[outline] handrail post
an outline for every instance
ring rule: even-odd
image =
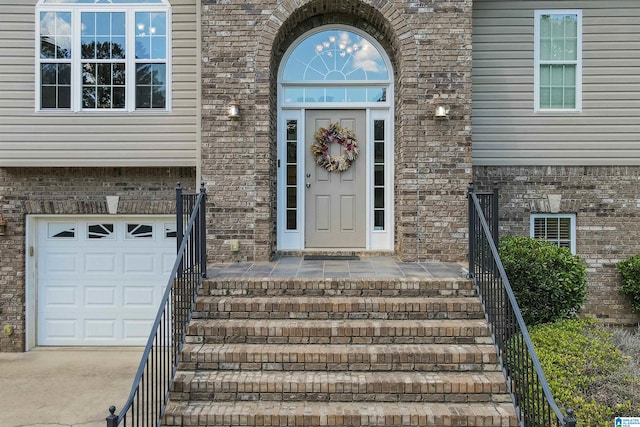
[[[106,423],[107,427],[117,427],[118,423],[118,418],[115,414],[116,407],[114,406],[110,406],[109,409],[110,414],[106,419]]]
[[[176,235],[177,245],[176,252],[177,254],[183,242],[184,234],[183,236],[184,230],[183,201],[181,184],[182,183],[178,182],[176,189]],[[179,270],[182,271],[182,263]]]
[[[499,205],[499,188],[497,182],[494,182],[493,190],[492,205],[492,231],[494,243],[497,248],[499,245],[499,211],[498,213]]]
[[[568,409],[567,411],[567,415],[564,419],[564,426],[567,427],[576,427],[577,423],[577,420],[572,409]]]
[[[200,244],[200,253],[201,275],[202,279],[207,277],[207,256],[206,233],[206,191],[205,184],[206,183],[202,182],[200,192],[202,195],[201,203],[199,207],[199,216],[200,229],[199,227],[200,234],[199,238]]]
[[[184,229],[183,216],[183,205],[182,190],[181,183],[178,181],[176,189],[176,223],[177,249],[178,251],[182,243]]]
[[[475,209],[473,203],[472,195],[475,190],[473,182],[470,182],[468,188],[468,205],[469,237],[469,277],[473,277],[475,273]]]

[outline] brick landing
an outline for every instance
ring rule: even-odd
[[[214,267],[202,288],[163,425],[179,426],[518,426],[510,398],[475,290],[459,264],[406,264],[387,258],[359,261],[308,261],[292,258],[282,263],[248,264]],[[390,277],[369,277],[372,272]]]
[[[326,261],[312,260],[305,260],[299,256],[284,256],[270,262],[243,262],[231,264],[222,264],[210,266],[208,273],[208,278],[294,278],[436,278],[454,278],[465,277],[468,265],[459,263],[427,262],[416,263],[410,262],[401,262],[396,258],[388,256],[363,256],[359,261],[330,260]]]

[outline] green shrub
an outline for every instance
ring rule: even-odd
[[[573,317],[579,310],[586,297],[586,265],[578,256],[572,255],[568,249],[558,247],[548,242],[527,237],[504,236],[501,240],[499,246],[499,254],[526,324],[531,325],[540,324]]]
[[[555,323],[536,326],[531,331],[531,337],[552,393],[560,408],[573,408],[581,426],[611,426],[615,416],[637,416],[640,412],[640,379],[628,365],[633,361],[616,347],[611,334],[596,325],[595,320],[594,319],[566,320]]]
[[[640,313],[640,255],[636,255],[618,263],[617,267],[622,277],[621,290],[631,301],[632,308],[635,312]]]

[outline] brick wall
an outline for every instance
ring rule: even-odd
[[[286,0],[282,1],[232,0],[223,2],[202,0],[202,175],[213,203],[209,237],[214,261],[267,260],[276,249],[276,163],[277,71],[285,51],[297,38],[312,28],[326,24],[342,24],[356,27],[370,34],[384,47],[392,62],[395,72],[395,193],[396,251],[404,260],[463,260],[466,252],[464,237],[466,222],[465,189],[471,177],[471,0],[432,0],[416,3],[388,0]],[[438,121],[433,118],[434,103],[439,97],[451,106],[451,120]],[[234,97],[240,101],[240,120],[229,120],[226,114],[226,105]],[[239,239],[240,251],[233,257],[228,249],[229,239]]]
[[[176,182],[181,182],[185,191],[194,191],[195,171],[190,168],[9,168],[0,170],[0,211],[8,221],[6,236],[0,236],[0,351],[23,351],[25,347],[25,222],[26,214],[108,214],[105,196],[120,196],[118,214],[174,214]],[[14,333],[7,337],[1,331],[5,324],[15,327]]]
[[[640,252],[640,167],[588,167],[533,166],[529,167],[474,167],[474,182],[480,187],[488,187],[495,181],[500,189],[501,234],[529,235],[529,221],[531,213],[548,213],[546,202],[548,195],[561,195],[560,213],[576,213],[576,253],[588,264],[588,290],[583,312],[595,315],[605,323],[631,325],[640,321],[640,316],[632,313],[628,301],[618,290],[620,279],[615,264],[620,261]]]

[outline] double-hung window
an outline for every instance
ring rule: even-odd
[[[545,240],[558,246],[566,248],[570,250],[574,255],[576,252],[576,218],[575,214],[532,214],[530,220],[530,237]]]
[[[170,108],[170,7],[166,0],[40,0],[36,12],[37,45],[36,49],[37,109],[43,111],[119,111],[154,110],[165,111]]]
[[[582,12],[577,10],[546,10],[535,12],[535,23],[534,27],[535,45],[534,51],[535,63],[535,111],[581,111],[582,97],[581,89],[582,81],[581,69],[582,65]]]

